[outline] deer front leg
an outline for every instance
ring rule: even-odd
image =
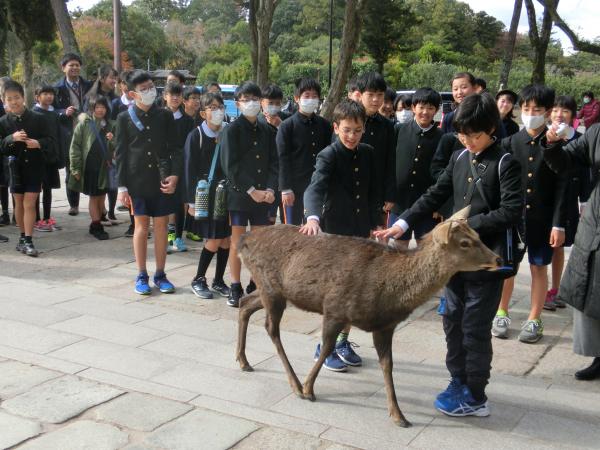
[[[253,369],[248,362],[245,352],[247,329],[251,315],[264,307],[258,294],[259,293],[252,293],[246,297],[242,297],[239,311],[238,322],[238,333],[237,354],[236,359],[240,364],[241,369],[244,371],[253,371]]]
[[[392,371],[393,366],[392,353],[392,339],[395,327],[396,326],[373,332],[373,337],[374,345],[376,349],[381,367],[383,372],[386,390],[388,407],[389,414],[397,425],[404,427],[412,426],[404,416],[399,408],[395,392]]]
[[[333,350],[336,342],[337,335],[341,332],[345,325],[344,323],[334,322],[323,315],[322,338],[322,343],[319,357],[311,370],[305,380],[303,388],[303,398],[313,401],[317,400],[314,394],[314,384],[320,370],[325,360]]]

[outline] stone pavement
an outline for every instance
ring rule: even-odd
[[[133,293],[134,268],[131,239],[121,237],[127,225],[112,227],[110,241],[100,242],[87,235],[88,215],[84,207],[78,217],[67,217],[63,193],[56,191],[54,214],[64,230],[35,236],[35,244],[43,253],[35,260],[13,251],[18,234],[15,227],[1,227],[0,233],[10,235],[11,241],[0,248],[0,448],[39,449],[234,449],[457,448],[600,448],[600,382],[575,382],[572,373],[590,362],[571,352],[571,316],[568,310],[545,314],[546,335],[539,344],[527,345],[516,342],[517,329],[528,313],[528,270],[519,275],[512,308],[513,332],[510,340],[494,342],[493,376],[488,392],[493,413],[489,418],[450,419],[432,408],[434,395],[446,386],[448,376],[444,366],[445,345],[440,318],[435,313],[436,297],[421,307],[395,332],[394,375],[401,408],[414,427],[398,429],[387,416],[384,385],[370,336],[354,329],[351,339],[359,344],[365,365],[341,375],[323,370],[315,385],[316,403],[298,399],[291,393],[280,361],[262,325],[263,312],[255,314],[248,334],[248,358],[257,371],[243,374],[234,359],[237,310],[227,307],[223,299],[207,301],[196,298],[189,289],[201,246],[190,242],[190,252],[168,256],[167,273],[178,289],[174,295],[156,294],[142,299]],[[288,307],[282,322],[282,339],[294,367],[301,378],[310,370],[314,348],[319,339],[320,317]]]

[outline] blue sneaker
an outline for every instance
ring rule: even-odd
[[[175,292],[175,288],[173,284],[166,278],[166,274],[162,273],[159,277],[155,275],[153,279],[154,285],[158,288],[161,293],[173,293]]]
[[[442,401],[460,394],[462,390],[463,385],[459,378],[455,377],[452,377],[448,386],[445,391],[442,391],[435,399],[439,401]]]
[[[482,417],[486,417],[490,415],[490,412],[487,400],[480,403],[476,402],[473,398],[470,389],[465,384],[462,388],[461,392],[454,396],[442,399],[436,399],[434,403],[435,408],[441,412],[449,416],[456,417],[475,416]]]
[[[347,365],[354,366],[362,366],[362,359],[354,351],[352,347],[358,347],[358,345],[349,341],[345,339],[336,343],[334,352],[335,351],[338,357]]]
[[[437,309],[437,314],[440,315],[444,315],[446,311],[446,301],[445,297],[442,297],[441,296],[439,305]]]
[[[183,239],[179,237],[180,238],[176,238],[173,244],[173,249],[177,251],[178,252],[185,252],[188,250],[186,245]]]
[[[325,359],[324,366],[326,369],[337,372],[347,372],[347,366],[339,357],[335,349],[334,349],[330,355]],[[321,349],[320,344],[318,344],[315,353],[314,359],[315,361],[319,358]]]
[[[140,295],[150,295],[151,293],[151,288],[149,285],[149,278],[147,274],[139,274],[136,279],[135,290],[136,293]]]

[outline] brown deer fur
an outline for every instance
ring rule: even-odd
[[[428,300],[457,272],[499,268],[502,260],[481,242],[477,234],[467,224],[468,208],[440,224],[426,237],[418,250],[400,251],[368,239],[325,234],[307,236],[299,233],[297,227],[281,225],[257,229],[243,236],[238,248],[244,263],[249,269],[257,286],[257,291],[242,299],[239,313],[237,358],[243,371],[252,371],[245,354],[246,335],[249,318],[255,311],[266,308],[266,328],[284,365],[293,391],[302,398],[314,400],[314,382],[325,359],[333,350],[338,333],[348,324],[373,333],[374,343],[384,375],[389,413],[397,425],[410,426],[398,406],[392,379],[392,338],[396,325],[406,319],[413,310]],[[300,309],[323,314],[322,344],[320,356],[302,386],[287,358],[280,339],[279,325],[288,301]]]

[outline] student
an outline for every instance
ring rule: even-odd
[[[5,82],[2,97],[8,113],[0,119],[0,153],[7,158],[14,158],[11,173],[11,192],[15,201],[14,208],[16,220],[21,233],[16,250],[33,257],[38,256],[38,251],[34,246],[32,239],[33,229],[35,221],[38,197],[46,170],[46,163],[55,163],[57,156],[53,134],[46,119],[41,115],[26,109],[23,86],[16,82],[11,80]]]
[[[380,222],[380,210],[376,204],[377,184],[376,160],[372,147],[360,141],[365,130],[366,112],[362,104],[348,99],[344,100],[335,107],[333,115],[333,129],[338,138],[317,155],[316,166],[309,185],[304,194],[304,203],[306,210],[306,224],[300,228],[300,232],[309,235],[316,235],[322,231],[329,233],[367,238]],[[362,365],[362,360],[354,351],[348,337],[351,327],[347,325],[338,336],[334,350],[326,359],[324,365],[329,370],[342,372],[347,370],[347,365],[358,366]],[[315,359],[320,355],[320,343],[316,350]]]
[[[183,97],[184,113],[193,119],[194,125],[196,128],[202,122],[202,118],[199,114],[201,102],[201,98],[202,94],[199,88],[193,86],[189,86],[184,88],[183,93]]]
[[[542,85],[530,85],[523,88],[519,96],[519,101],[524,128],[517,133],[501,141],[501,147],[520,162],[525,200],[525,222],[527,251],[531,275],[531,309],[518,337],[519,341],[526,343],[535,343],[543,337],[543,324],[541,316],[548,287],[547,266],[551,263],[554,249],[562,246],[565,238],[565,216],[564,199],[567,179],[566,174],[555,174],[543,160],[543,139],[547,130],[546,123],[550,116],[554,104],[555,94],[553,89]],[[507,338],[510,322],[508,307],[514,286],[514,277],[505,281],[501,302],[493,322],[492,334],[499,338]]]
[[[552,260],[551,288],[546,294],[544,309],[552,311],[566,307],[565,302],[557,297],[564,266],[564,247],[569,247],[573,245],[579,221],[580,215],[590,195],[593,186],[589,168],[576,162],[567,174],[568,179],[565,195],[566,221],[565,228],[565,241],[563,246],[554,248]],[[582,135],[573,128],[573,121],[576,116],[576,100],[571,96],[559,96],[555,100],[550,117],[553,128],[558,128],[562,123],[565,128],[561,134],[562,141],[568,143]]]
[[[396,92],[392,89],[388,87],[385,92],[383,105],[380,108],[379,113],[384,117],[393,122],[395,118],[394,101],[396,97]]]
[[[97,71],[97,77],[92,86],[86,94],[83,109],[84,111],[88,111],[87,102],[96,97],[101,96],[106,98],[109,102],[109,119],[112,115],[110,108],[112,108],[112,103],[118,98],[115,92],[119,74],[113,67],[107,64],[102,64]]]
[[[222,96],[223,96],[222,90],[220,86],[217,82],[211,82],[207,84],[205,88],[205,92],[216,93],[217,93]],[[229,123],[233,121],[232,120],[230,116],[226,113],[225,114],[225,119],[224,117],[225,122]]]
[[[393,107],[395,112],[395,123],[400,124],[408,123],[412,121],[414,116],[412,109],[412,94],[401,94],[395,98]]]
[[[77,123],[76,119],[79,112],[83,110],[84,97],[93,84],[80,76],[82,64],[81,57],[74,53],[66,53],[61,60],[61,67],[65,76],[54,85],[56,92],[55,101],[53,106],[60,116],[64,134],[69,146],[72,137],[73,131]],[[71,191],[68,187],[69,176],[70,171],[67,165],[65,182],[68,202],[70,207],[68,213],[69,215],[74,216],[79,213],[79,193]]]
[[[176,211],[178,201],[174,195],[182,167],[182,150],[177,147],[177,132],[172,112],[154,106],[156,98],[156,89],[149,74],[141,70],[133,70],[127,79],[130,94],[136,103],[118,116],[116,126],[116,142],[115,155],[118,183],[119,201],[126,206],[131,206],[135,217],[135,229],[133,244],[137,268],[139,272],[136,281],[135,292],[141,295],[151,295],[148,273],[146,269],[148,232],[150,219],[153,219],[156,270],[153,282],[162,293],[172,293],[176,289],[168,280],[165,272],[168,216]]]
[[[50,232],[60,228],[57,226],[56,221],[51,215],[52,197],[52,189],[56,189],[60,188],[60,180],[59,169],[65,168],[65,159],[68,158],[68,151],[60,123],[59,115],[55,111],[52,105],[54,101],[55,91],[53,87],[49,85],[42,85],[36,89],[35,93],[36,103],[32,110],[44,116],[48,123],[49,130],[53,133],[53,137],[56,148],[57,158],[55,163],[49,163],[45,165],[46,169],[44,178],[42,184],[43,204],[43,215],[40,217],[39,207],[39,203],[37,209],[36,223],[34,229],[41,232]]]
[[[300,225],[304,217],[304,193],[310,182],[315,166],[318,153],[330,143],[333,130],[329,122],[322,117],[316,114],[321,98],[321,85],[313,78],[303,78],[297,81],[294,96],[295,102],[299,104],[299,109],[290,119],[283,122],[277,132],[276,141],[279,163],[279,188],[281,192],[281,199],[284,209],[286,223]]]
[[[499,114],[494,98],[487,94],[474,94],[464,99],[455,111],[453,126],[466,149],[453,154],[449,164],[437,181],[409,210],[405,211],[391,228],[374,234],[380,238],[398,237],[420,220],[438,210],[448,197],[453,197],[455,212],[470,204],[468,223],[479,235],[482,241],[488,245],[503,238],[511,227],[518,224],[521,219],[523,207],[523,199],[520,167],[516,159],[502,150],[493,136],[494,128],[499,120]],[[498,272],[477,271],[473,272],[460,272],[451,278],[445,289],[447,307],[443,317],[444,330],[447,344],[446,365],[452,377],[448,388],[437,396],[434,405],[439,411],[452,416],[486,416],[490,414],[485,388],[489,381],[492,356],[490,328],[502,291],[502,274]],[[478,176],[474,179],[471,167],[475,168]]]
[[[223,278],[229,255],[231,228],[227,218],[220,220],[214,218],[215,194],[218,183],[225,178],[219,159],[219,155],[215,155],[217,144],[225,126],[224,117],[224,101],[218,93],[207,93],[202,96],[200,106],[200,114],[203,120],[202,124],[198,126],[188,135],[185,145],[185,160],[186,200],[189,206],[189,214],[193,216],[194,212],[194,202],[197,183],[200,179],[209,180],[213,159],[216,158],[209,194],[209,214],[207,218],[195,221],[200,233],[206,240],[200,256],[196,275],[191,284],[192,290],[197,297],[205,299],[213,299],[213,294],[211,290],[226,298],[230,296],[230,289],[225,283]],[[217,255],[216,269],[210,290],[206,280],[206,272],[215,254]]]
[[[89,196],[89,212],[91,220],[88,232],[98,240],[107,240],[109,236],[101,223],[106,195],[109,188],[109,169],[113,162],[113,153],[114,123],[108,119],[109,115],[109,100],[102,96],[93,96],[87,103],[88,109],[87,114],[79,114],[79,122],[75,129],[70,148],[70,166],[71,174],[69,183],[72,190]]]
[[[129,106],[134,103],[134,99],[129,95],[129,91],[127,85],[126,79],[130,72],[131,71],[126,70],[121,72],[119,76],[118,83],[119,90],[121,94],[120,96],[113,99],[111,103],[111,119],[115,121],[117,117],[121,112],[126,111]]]
[[[166,84],[176,84],[174,83],[180,84],[183,89],[185,86],[185,81],[186,81],[185,77],[180,71],[176,70],[171,70],[168,74],[166,80]]]
[[[454,101],[457,106],[468,96],[476,93],[476,85],[475,87],[476,79],[470,72],[460,72],[455,74],[451,81],[451,90]],[[454,132],[453,124],[454,111],[452,111],[447,114],[445,114],[441,125],[441,130],[445,133]]]
[[[480,94],[486,91],[487,87],[487,85],[486,81],[482,78],[475,78],[474,86],[475,90],[476,93]]]
[[[497,104],[504,127],[506,131],[506,135],[510,136],[517,133],[519,130],[519,125],[513,120],[514,118],[513,110],[518,98],[517,94],[513,91],[507,89],[499,91],[496,95]]]
[[[241,262],[237,250],[238,243],[248,224],[253,228],[269,225],[269,207],[275,200],[275,192],[277,188],[277,153],[272,131],[269,126],[259,122],[257,117],[260,110],[261,90],[254,82],[246,81],[236,88],[234,96],[241,115],[223,131],[220,153],[221,165],[229,182],[228,191],[228,205],[232,230],[231,242],[230,265],[231,282],[230,295],[227,304],[232,307],[239,307],[239,301],[243,294],[240,278],[241,272]]]
[[[175,122],[176,132],[176,147],[183,149],[188,135],[194,128],[194,119],[186,114],[182,111],[183,97],[183,86],[178,82],[168,82],[163,93],[163,97],[166,109],[172,113]],[[168,251],[183,252],[187,251],[187,247],[182,237],[184,228],[187,209],[182,194],[185,187],[182,183],[179,189],[177,189],[174,195],[180,203],[175,213],[169,217],[168,234]]]
[[[356,77],[351,79],[350,79],[347,86],[347,97],[352,100],[359,102],[360,102],[360,91],[357,78]]]
[[[439,108],[441,100],[440,94],[431,88],[420,88],[412,96],[412,111],[414,115],[413,121],[397,126],[397,142],[395,152],[395,190],[396,194],[395,203],[392,209],[392,221],[388,226],[395,222],[398,215],[412,206],[414,202],[420,198],[435,181],[430,174],[430,167],[432,158],[442,134],[441,130],[437,127],[433,119]],[[439,222],[438,214],[434,213],[415,224],[414,228],[408,229],[396,243],[400,248],[407,249],[410,240],[413,236],[420,243],[424,235],[430,232]]]
[[[377,192],[375,193],[376,205],[381,213],[380,226],[385,224],[383,213],[391,210],[395,197],[395,181],[394,177],[395,167],[394,160],[396,137],[393,123],[383,117],[379,112],[384,99],[384,95],[387,88],[386,82],[380,74],[375,72],[367,72],[358,79],[358,84],[361,95],[360,100],[364,107],[367,115],[364,132],[361,142],[368,144],[374,149],[375,163],[375,178],[377,182]]]

